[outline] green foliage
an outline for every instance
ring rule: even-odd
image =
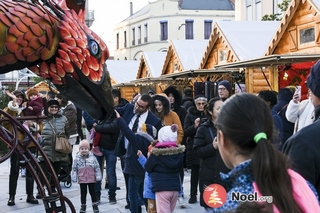
[[[35,84],[41,83],[39,82],[46,80],[41,77],[34,77],[32,78],[34,83]]]
[[[8,102],[10,101],[9,97],[5,94],[5,91],[0,91],[0,108],[3,109],[6,107],[7,107]],[[6,152],[7,154],[7,145],[3,142],[0,139],[0,157],[4,155]],[[14,85],[10,86],[8,88],[9,91],[14,91],[15,87]]]
[[[3,109],[6,107],[9,101],[9,97],[5,94],[5,91],[0,91],[0,108]],[[15,90],[15,86],[14,85],[10,85],[8,88],[9,91],[13,91]]]
[[[267,15],[267,14],[263,16],[261,20],[264,21],[279,21],[282,19],[278,17],[282,14],[278,13],[277,14],[273,14]]]
[[[281,21],[282,17],[281,18],[282,13],[278,13],[276,14],[269,14],[269,15],[267,14],[263,16],[261,20],[264,21]],[[283,0],[283,2],[282,3],[277,5],[278,7],[281,11],[281,12],[285,12],[288,8],[291,1],[292,0]]]

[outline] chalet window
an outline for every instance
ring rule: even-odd
[[[314,27],[309,28],[301,29],[299,33],[300,33],[300,44],[304,44],[310,42],[314,42],[315,40],[315,31]]]
[[[204,23],[204,39],[209,39],[212,31],[212,20],[205,20]]]
[[[124,32],[124,48],[128,47],[127,46],[127,34],[125,30]]]
[[[186,26],[185,31],[186,35],[185,35],[186,37],[184,38],[189,39],[194,39],[193,28],[193,22],[195,21],[191,20],[186,20],[185,22]]]
[[[168,40],[168,25],[167,21],[160,21],[160,41],[164,41]]]
[[[135,28],[132,28],[132,44],[134,47],[135,43]]]
[[[141,44],[141,26],[138,26],[138,45]]]
[[[252,0],[246,0],[246,13],[247,15],[246,20],[248,21],[252,21]]]
[[[119,49],[119,33],[117,33],[116,36],[116,49]]]
[[[219,53],[219,62],[223,62],[227,60],[227,50],[220,50]]]
[[[146,24],[148,23],[144,24],[144,31],[145,31],[144,35],[145,35],[144,39],[144,43],[147,43],[148,41],[148,24]]]

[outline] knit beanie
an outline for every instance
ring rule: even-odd
[[[154,95],[155,93],[155,91],[151,89],[151,90],[148,91],[148,95],[151,95],[149,94]]]
[[[185,88],[183,92],[185,93],[183,94],[189,97],[191,97],[192,93],[192,89],[188,87],[186,88]]]
[[[57,100],[53,99],[51,101],[50,99],[47,103],[47,106],[50,107],[51,105],[55,105],[59,107],[59,102]]]
[[[224,80],[220,82],[219,82],[218,86],[220,86],[220,85],[225,87],[229,92],[230,96],[231,94],[231,85],[229,81],[225,80]]]
[[[152,125],[143,123],[141,127],[141,131],[146,133],[153,137],[154,140],[157,136],[157,129],[153,126]]]
[[[79,144],[79,149],[82,147],[87,147],[90,151],[90,145],[88,141],[86,140],[81,140]]]
[[[158,140],[160,143],[169,142],[177,142],[177,134],[178,126],[177,124],[173,124],[170,126],[165,126],[160,129],[158,133]]]
[[[30,100],[30,96],[33,95],[38,95],[39,93],[35,88],[31,88],[29,89],[28,89],[26,93],[27,95],[28,100]]]
[[[313,94],[319,98],[320,98],[320,63],[319,60],[316,64],[311,67],[310,75],[308,76],[307,80],[307,84],[308,88],[312,91]]]

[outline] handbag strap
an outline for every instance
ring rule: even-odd
[[[56,133],[52,124],[48,121],[48,122],[50,125],[53,131],[54,135],[56,135]]]
[[[214,135],[212,130],[210,125],[209,130],[209,132],[212,138],[212,141],[214,139]]]

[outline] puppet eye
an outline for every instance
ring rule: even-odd
[[[99,53],[99,46],[97,42],[93,40],[90,40],[89,43],[89,50],[92,55],[97,56]]]

